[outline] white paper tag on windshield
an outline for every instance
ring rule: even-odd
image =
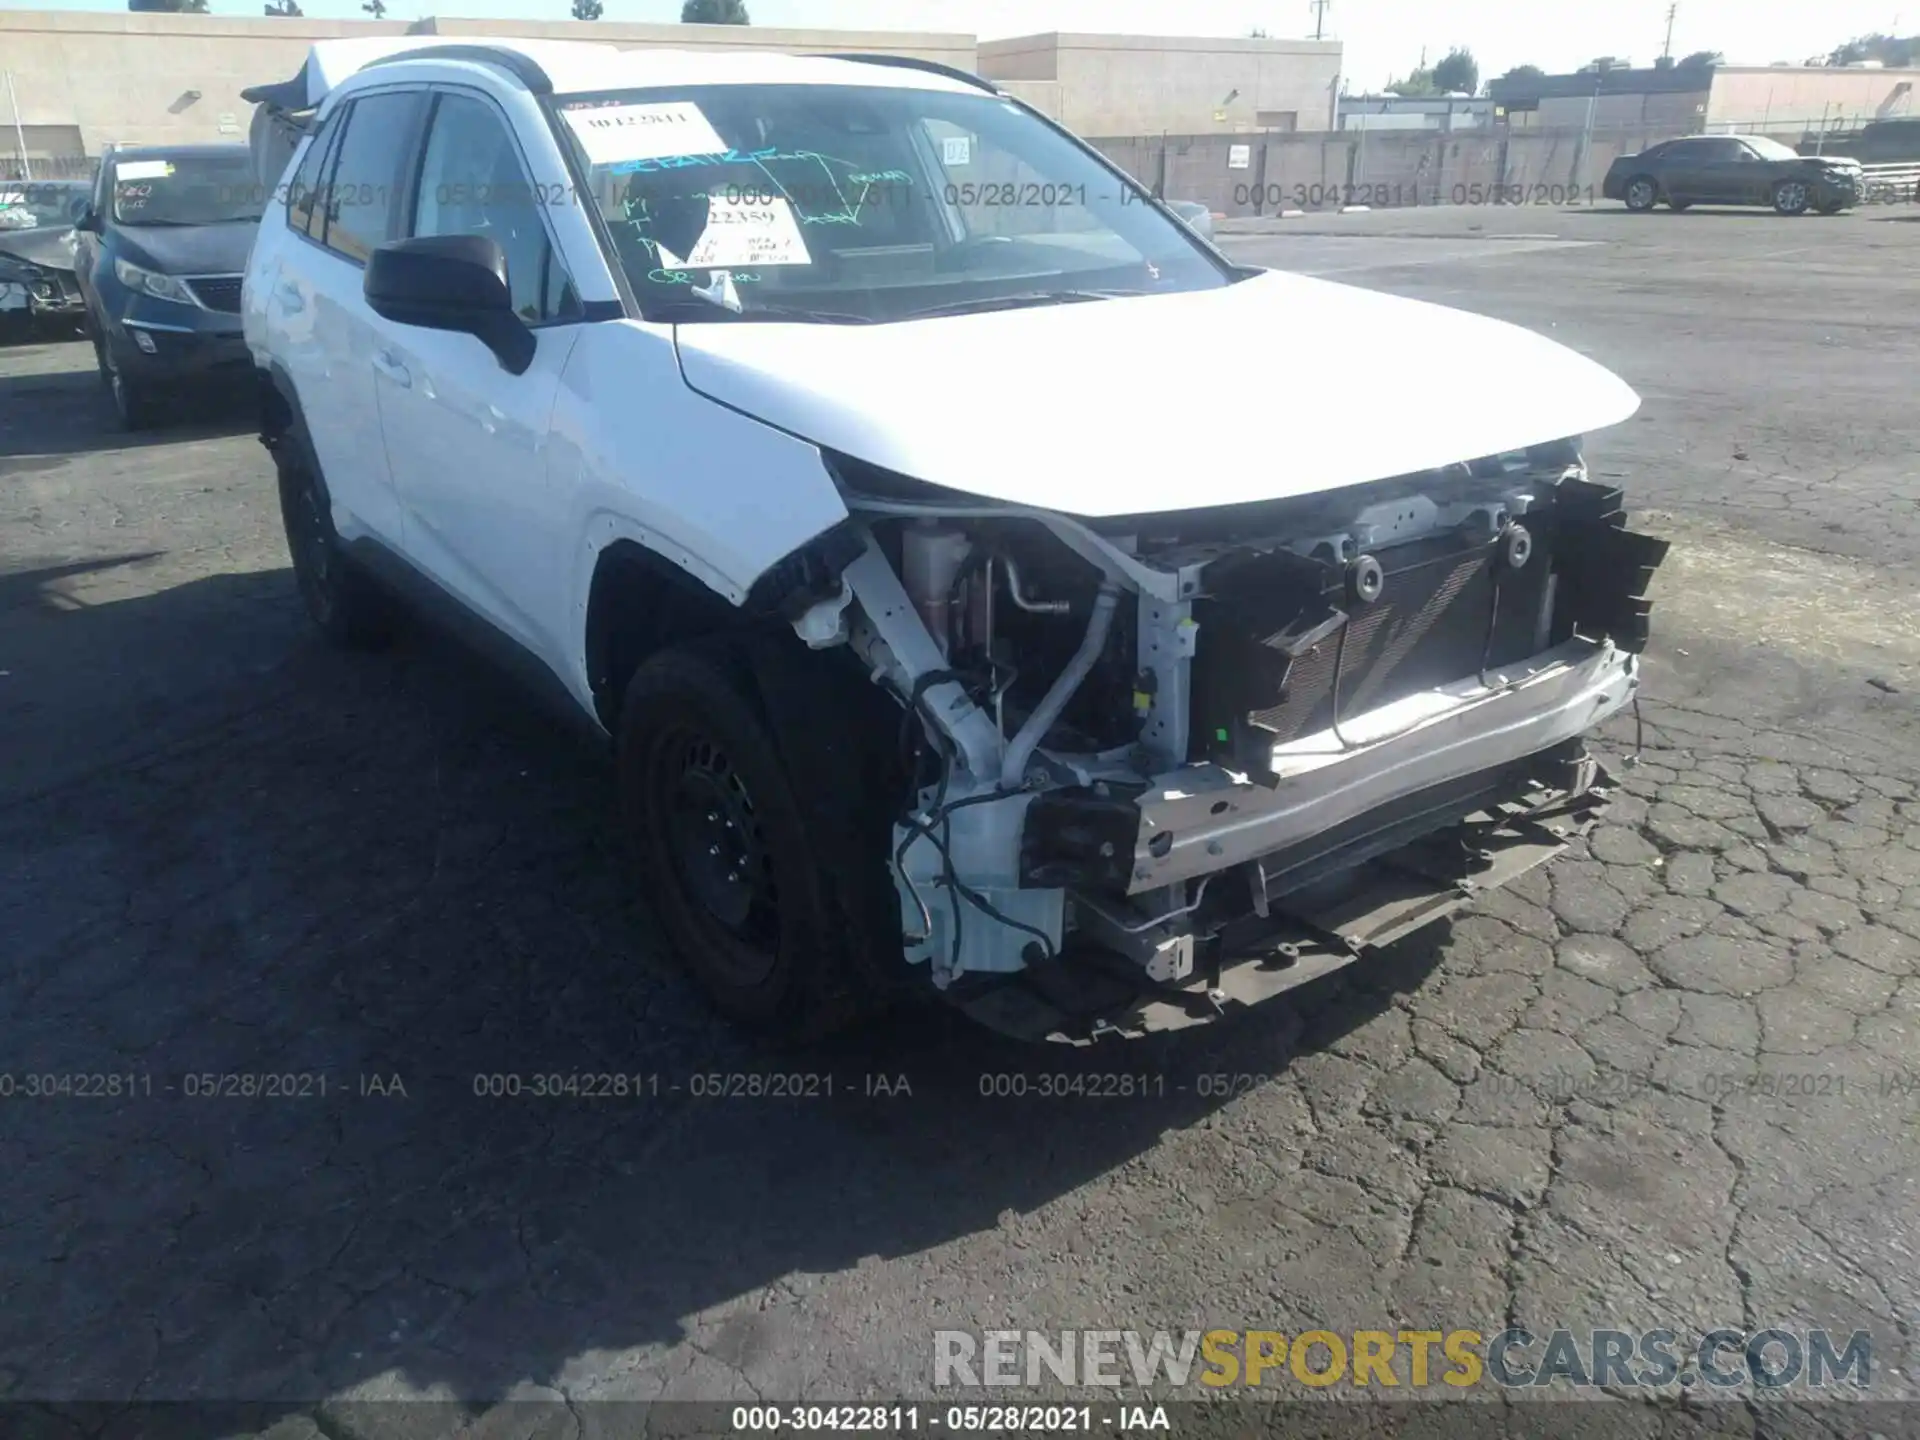
[[[115,181],[128,181],[163,178],[173,174],[173,164],[164,160],[140,160],[124,162],[115,166]]]
[[[687,268],[729,268],[812,264],[811,259],[790,204],[783,198],[745,200],[718,195],[709,196],[709,223],[687,259]]]
[[[690,101],[659,104],[629,104],[566,110],[563,114],[579,139],[591,165],[609,165],[629,161],[693,155],[725,153],[729,148],[696,104]]]

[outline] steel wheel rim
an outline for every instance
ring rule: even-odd
[[[708,954],[732,982],[745,986],[763,983],[772,974],[779,954],[778,892],[762,822],[744,781],[724,751],[709,738],[683,726],[664,737],[656,751],[654,816],[682,893],[683,906],[695,927],[706,932]]]
[[[1803,208],[1807,202],[1807,191],[1805,185],[1799,182],[1789,182],[1780,189],[1780,201],[1783,208],[1792,209]]]
[[[1642,180],[1635,182],[1629,186],[1627,199],[1632,203],[1640,205],[1651,205],[1653,197],[1653,187],[1650,182]]]

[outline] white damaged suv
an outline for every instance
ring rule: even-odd
[[[1581,737],[1634,699],[1659,541],[1627,530],[1618,492],[1586,477],[1579,437],[1629,417],[1638,400],[1614,375],[1540,335],[1467,313],[1229,262],[1150,193],[1056,124],[974,76],[901,59],[624,51],[582,43],[322,42],[294,80],[253,90],[263,175],[278,181],[247,272],[243,308],[300,591],[318,626],[342,642],[377,642],[399,599],[445,611],[611,743],[638,872],[669,941],[727,1015],[785,1035],[816,1036],[902,995],[935,994],[1008,1033],[1076,1042],[1202,1023],[1354,961],[1548,858],[1595,819],[1609,788]],[[1415,384],[1363,384],[1385,352],[1447,356]]]

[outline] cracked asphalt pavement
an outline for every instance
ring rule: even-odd
[[[820,1055],[772,1055],[716,1022],[661,953],[616,864],[604,768],[476,661],[426,635],[375,658],[328,653],[298,614],[264,452],[219,408],[138,440],[112,434],[84,344],[36,340],[0,350],[0,1028],[0,1396],[14,1434],[150,1434],[152,1400],[254,1402],[241,1434],[592,1433],[595,1402],[928,1396],[935,1328],[1622,1328],[1869,1331],[1874,1399],[1913,1399],[1920,1264],[1920,422],[1912,405],[1920,289],[1920,226],[1896,211],[1820,219],[1524,210],[1326,216],[1225,239],[1241,255],[1519,320],[1595,355],[1644,394],[1640,415],[1589,445],[1594,470],[1627,486],[1638,524],[1676,542],[1659,580],[1645,706],[1605,736],[1622,789],[1604,825],[1566,857],[1442,927],[1229,1025],[1088,1055],[1018,1048],[940,1014],[914,1015]],[[1443,381],[1446,357],[1392,351],[1354,381],[1352,418],[1194,417],[1249,427],[1249,456],[1284,452],[1286,424],[1391,424],[1394,386]],[[1132,1099],[990,1097],[983,1076],[1148,1076]],[[1783,1421],[1736,1390],[1708,1425],[1844,1433],[1841,1405],[1809,1403]],[[489,1096],[490,1076],[626,1075],[624,1098]],[[831,1075],[832,1095],[715,1098],[708,1076]],[[31,1076],[100,1077],[97,1094],[26,1095]],[[288,1076],[295,1095],[226,1095],[236,1076]],[[407,1398],[463,1402],[458,1412],[363,1403]]]

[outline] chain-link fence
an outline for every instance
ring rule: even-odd
[[[1382,131],[1107,138],[1091,142],[1123,169],[1170,198],[1202,202],[1226,217],[1270,216],[1290,210],[1332,210],[1351,205],[1388,208],[1429,205],[1585,205],[1599,202],[1601,181],[1615,157],[1633,154],[1668,136],[1665,132],[1637,128],[1629,130]]]
[[[76,180],[91,180],[99,163],[96,158],[80,155],[65,155],[23,159],[17,154],[0,155],[0,182]]]

